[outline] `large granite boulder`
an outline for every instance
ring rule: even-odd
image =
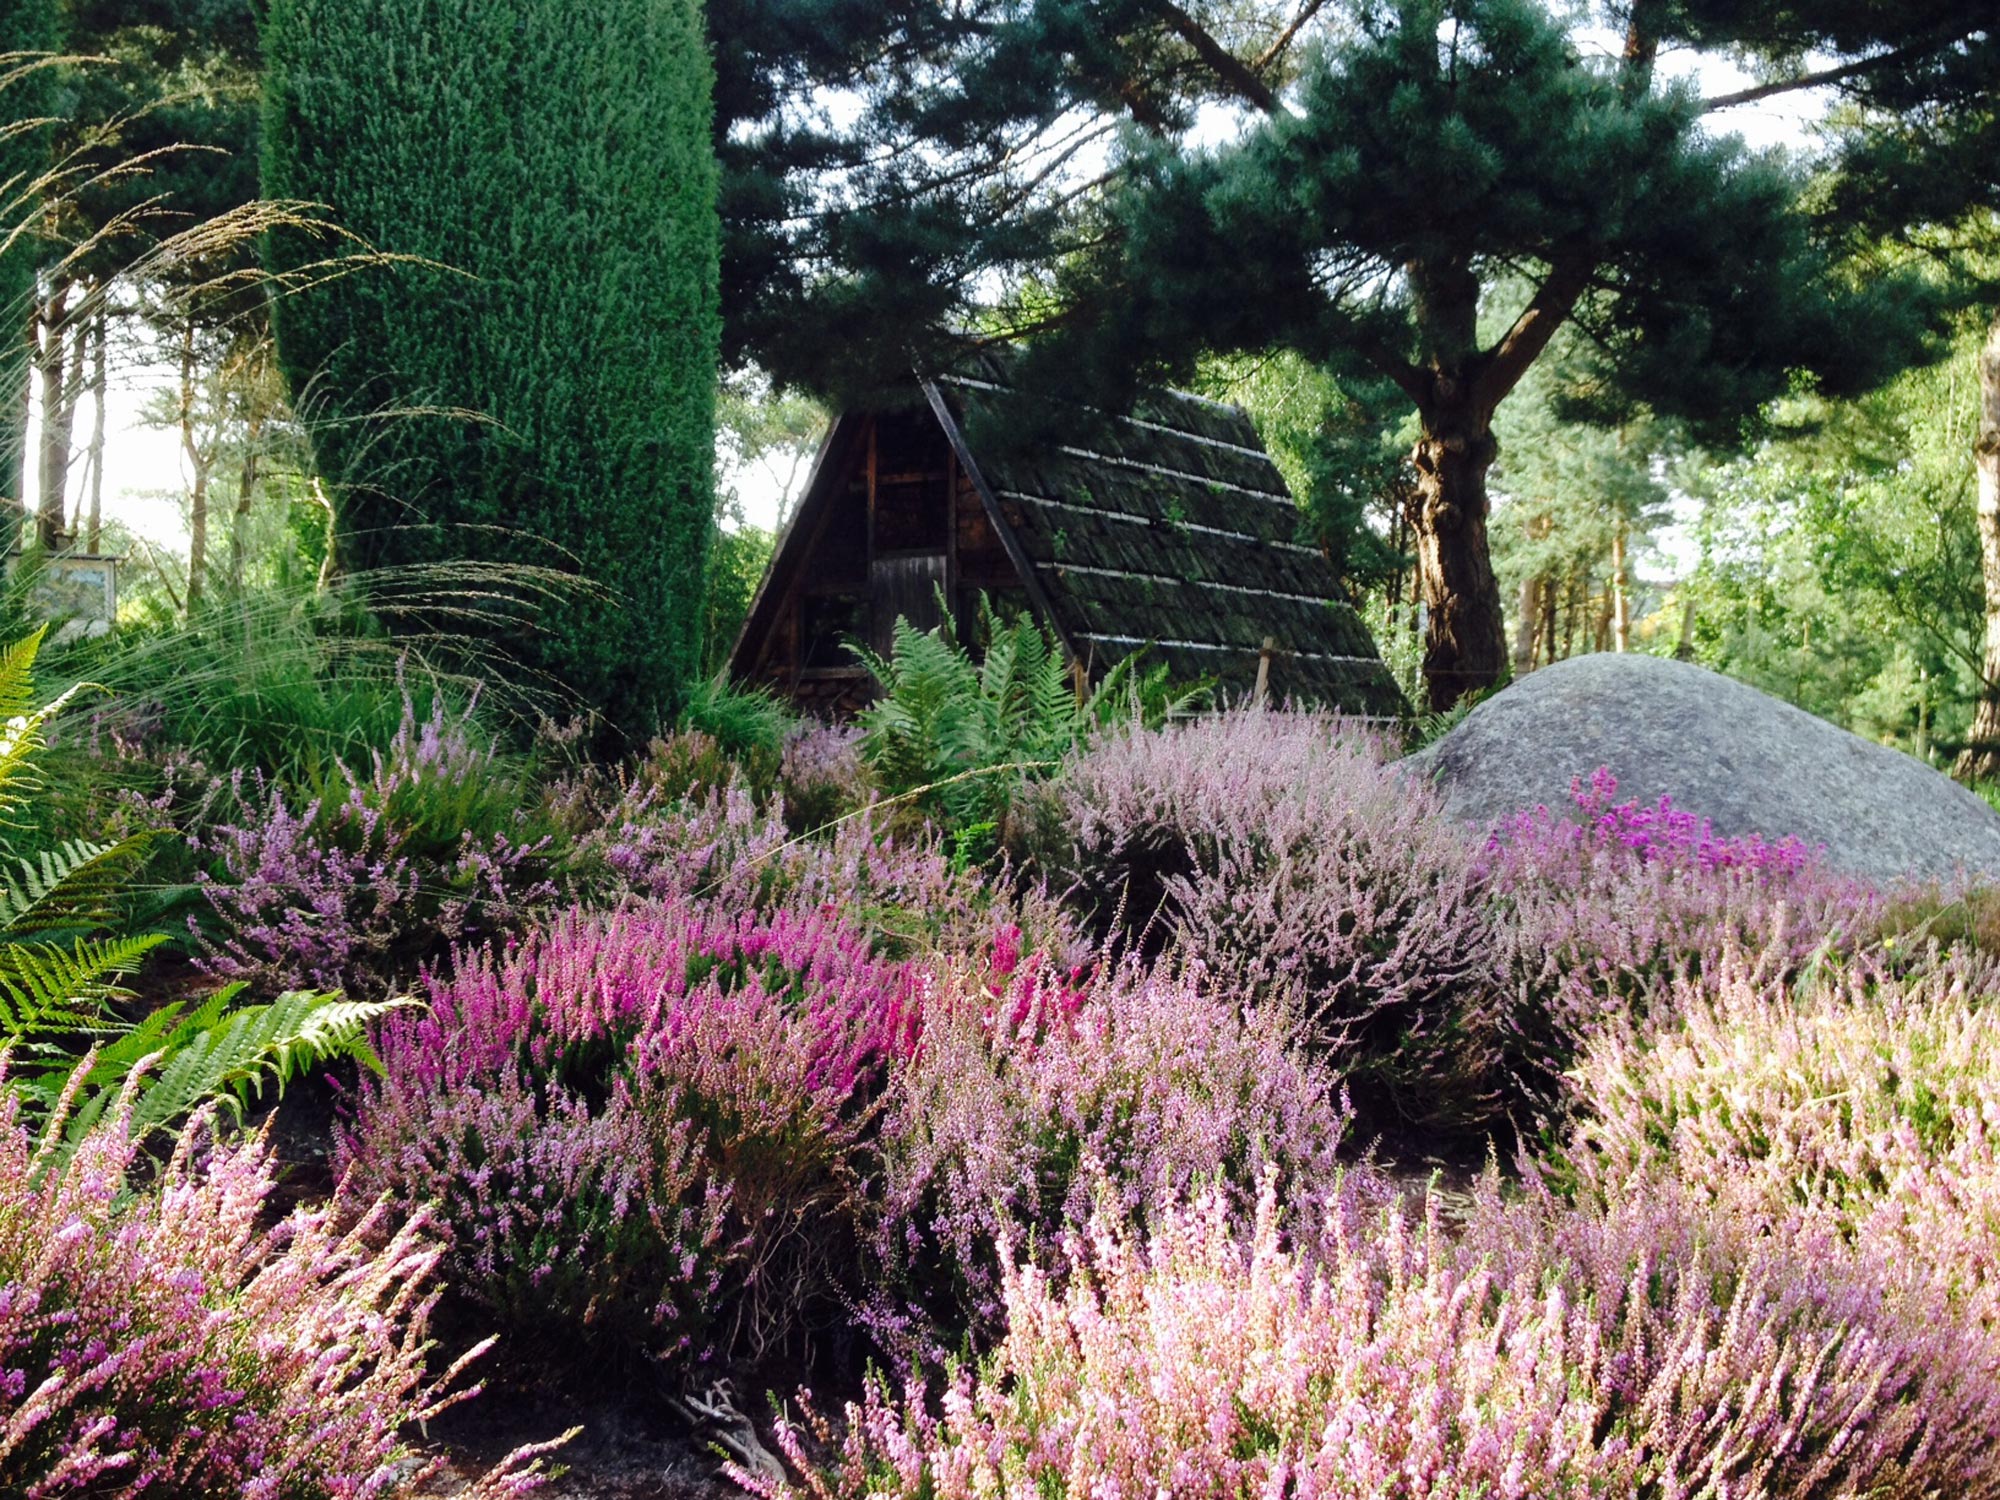
[[[1569,813],[1571,779],[1607,765],[1619,780],[1619,800],[1671,796],[1676,806],[1709,818],[1719,834],[1795,835],[1824,847],[1832,865],[1880,881],[1902,876],[1949,878],[1962,872],[2000,875],[2000,817],[1980,798],[1907,754],[1870,742],[1758,690],[1695,665],[1650,656],[1595,653],[1556,664],[1520,679],[1472,711],[1459,726],[1404,764],[1438,784],[1454,814],[1481,825],[1537,803]]]

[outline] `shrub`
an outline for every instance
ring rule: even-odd
[[[1018,932],[1002,931],[984,973],[959,973],[926,999],[920,1044],[893,1088],[882,1131],[880,1201],[872,1248],[881,1286],[869,1319],[880,1341],[900,1355],[934,1362],[964,1333],[983,1346],[997,1330],[1002,1312],[1001,1249],[1006,1241],[1033,1246],[1060,1265],[1065,1235],[1085,1226],[1095,1206],[1127,1218],[1206,1183],[1225,1184],[1234,1201],[1247,1204],[1265,1167],[1281,1169],[1315,1210],[1331,1202],[1344,1177],[1336,1158],[1348,1124],[1333,1078],[1299,1054],[1280,1018],[1131,967],[1109,975],[1066,974],[1041,957],[1020,952]]]
[[[1518,1065],[1527,1090],[1548,1102],[1559,1094],[1558,1078],[1580,1043],[1600,1025],[1648,1007],[1679,977],[1713,973],[1726,951],[1753,955],[1764,973],[1781,980],[1801,974],[1815,957],[1854,953],[1869,941],[1880,923],[1881,898],[1863,882],[1838,875],[1796,839],[1718,838],[1707,821],[1673,807],[1667,796],[1650,806],[1615,802],[1616,780],[1603,768],[1572,786],[1581,822],[1560,819],[1542,807],[1519,814],[1493,831],[1485,858],[1490,895],[1501,913],[1508,987],[1517,998]]]
[[[1012,921],[1031,931],[1033,946],[1081,961],[1083,946],[1072,919],[1043,887],[1014,881],[1005,869],[991,877],[948,855],[940,838],[923,829],[893,834],[873,811],[810,836],[793,833],[781,806],[762,801],[735,775],[714,787],[683,796],[643,775],[627,779],[615,796],[597,801],[569,857],[571,887],[579,897],[604,901],[636,896],[655,901],[698,899],[734,911],[836,907],[882,951],[963,950],[980,945],[996,926]]]
[[[798,725],[784,742],[780,777],[786,825],[798,834],[822,828],[865,807],[871,797],[859,751],[860,731],[848,727],[809,722]]]
[[[708,1354],[758,1354],[795,1338],[830,1292],[827,1253],[851,1233],[856,1150],[889,1058],[906,1045],[909,991],[902,968],[873,959],[863,937],[829,913],[782,910],[757,917],[684,902],[593,916],[570,912],[502,956],[464,954],[450,977],[433,982],[430,1011],[387,1022],[377,1042],[385,1076],[364,1081],[340,1154],[359,1193],[385,1193],[402,1205],[434,1204],[451,1238],[447,1272],[472,1300],[551,1350],[578,1356],[647,1355],[681,1367]]]
[[[157,1184],[136,1193],[126,1186],[138,1146],[119,1119],[96,1131],[66,1160],[22,1124],[15,1101],[0,1092],[0,1412],[0,1490],[17,1495],[83,1494],[197,1500],[216,1495],[366,1497],[413,1494],[433,1469],[408,1447],[402,1433],[470,1392],[453,1392],[465,1360],[438,1376],[425,1368],[438,1248],[420,1218],[397,1223],[378,1212],[343,1231],[328,1210],[297,1210],[266,1233],[256,1228],[274,1190],[273,1164],[262,1136],[235,1147],[217,1142],[207,1115],[191,1122]],[[477,1495],[518,1494],[534,1485],[533,1451],[523,1449],[474,1486]]]
[[[780,1426],[779,1444],[805,1479],[799,1487],[738,1471],[737,1482],[766,1497],[926,1496],[944,1500],[990,1494],[1363,1497],[1418,1495],[1888,1497],[2000,1494],[2000,1393],[1993,1345],[1875,1289],[1851,1259],[1755,1240],[1706,1241],[1671,1201],[1608,1220],[1566,1215],[1544,1203],[1508,1210],[1489,1195],[1467,1249],[1459,1250],[1430,1223],[1413,1230],[1393,1208],[1370,1238],[1336,1233],[1321,1266],[1283,1247],[1270,1177],[1249,1228],[1222,1192],[1156,1216],[1150,1240],[1102,1218],[1070,1253],[1080,1268],[1063,1285],[1004,1256],[1007,1337],[991,1358],[945,1387],[935,1413],[917,1388],[898,1401],[879,1378],[848,1412],[844,1435],[816,1415]]]
[[[711,131],[711,66],[694,0],[618,0],[574,10],[517,0],[472,11],[400,0],[276,0],[265,23],[264,188],[271,196],[323,203],[358,241],[336,245],[337,257],[385,251],[396,263],[354,263],[273,309],[279,354],[304,407],[317,391],[326,407],[314,448],[340,503],[342,562],[366,568],[475,556],[497,563],[563,564],[596,583],[547,600],[534,630],[511,637],[523,658],[643,744],[698,676],[705,562],[713,521],[713,447],[718,333],[716,177]],[[269,252],[280,272],[321,265],[329,247],[282,233]]]
[[[1577,1117],[1551,1168],[1556,1179],[1594,1202],[1653,1192],[1664,1181],[1714,1214],[1815,1223],[1931,1278],[1973,1316],[2000,1329],[2000,1013],[1993,1004],[1997,975],[1985,958],[1933,958],[1912,976],[1897,978],[1863,964],[1820,975],[1800,993],[1734,958],[1705,984],[1674,984],[1664,1018],[1604,1028],[1581,1056],[1576,1069]]]
[[[794,726],[794,715],[768,688],[734,686],[725,671],[693,686],[681,717],[682,728],[711,736],[727,754],[740,763],[754,760],[766,765],[777,761]]]
[[[471,732],[470,714],[448,716],[441,702],[423,719],[406,696],[399,730],[365,777],[341,767],[331,788],[303,801],[257,774],[234,776],[209,788],[212,821],[189,832],[190,844],[213,862],[199,882],[224,931],[211,940],[191,920],[208,974],[269,990],[313,986],[387,993],[425,960],[459,941],[513,931],[556,893],[545,873],[550,839],[525,827],[521,791]]]
[[[1494,939],[1477,873],[1476,849],[1450,823],[1429,791],[1402,778],[1375,737],[1328,715],[1251,709],[1165,729],[1115,733],[1069,761],[1038,806],[1035,845],[1059,878],[1075,881],[1100,920],[1141,941],[1166,942],[1220,991],[1303,1009],[1317,1047],[1345,1074],[1364,1119],[1463,1129],[1492,1119],[1506,1020],[1490,960]]]

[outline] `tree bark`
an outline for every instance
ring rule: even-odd
[[[1499,587],[1489,559],[1487,474],[1498,452],[1488,414],[1480,414],[1461,403],[1435,403],[1423,413],[1423,433],[1412,455],[1420,479],[1416,539],[1419,582],[1428,620],[1423,671],[1431,709],[1448,710],[1467,694],[1488,690],[1502,679],[1508,663]]]
[[[1541,616],[1540,612],[1542,581],[1538,575],[1528,575],[1522,581],[1512,669],[1517,678],[1534,670],[1536,651],[1541,631]]]
[[[1427,363],[1417,375],[1420,436],[1411,456],[1418,480],[1414,525],[1419,590],[1428,616],[1423,671],[1430,709],[1441,712],[1501,681],[1509,665],[1503,613],[1489,547],[1487,475],[1499,451],[1491,426],[1494,409],[1511,384],[1491,376],[1502,354],[1483,355],[1477,345],[1479,282],[1470,266],[1415,263],[1408,267],[1415,320]]]
[[[195,356],[192,320],[184,325],[180,363],[180,427],[183,450],[191,469],[189,570],[185,599],[186,612],[190,614],[201,604],[207,564],[208,498],[209,474],[213,456],[197,439],[195,416]]]
[[[1626,523],[1620,519],[1614,531],[1612,541],[1612,628],[1613,650],[1619,654],[1629,651],[1630,631],[1629,580]]]
[[[1954,766],[1954,776],[1968,784],[2000,777],[2000,315],[1996,315],[1978,359],[1980,411],[1974,442],[1974,457],[1977,479],[1977,522],[1981,544],[1985,605],[1985,632],[1982,672],[1984,686],[1967,744]]]
[[[37,534],[43,547],[53,552],[62,546],[65,488],[69,457],[67,428],[62,418],[66,400],[65,384],[68,283],[57,283],[44,304],[40,320],[41,336],[37,359],[41,395],[37,518]]]
[[[249,524],[260,475],[261,442],[265,418],[259,409],[252,416],[246,438],[246,447],[239,473],[237,499],[231,527],[229,582],[232,593],[240,593],[244,582],[246,557],[249,544]]]
[[[100,309],[92,325],[92,364],[91,387],[94,405],[93,428],[89,452],[90,476],[90,494],[86,535],[86,552],[97,555],[101,546],[102,504],[108,396],[108,313]]]

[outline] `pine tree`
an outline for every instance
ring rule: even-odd
[[[716,170],[710,140],[710,67],[694,0],[489,0],[274,0],[266,30],[265,193],[325,203],[340,226],[403,264],[372,264],[281,303],[274,316],[282,361],[313,426],[320,467],[340,492],[342,564],[356,569],[472,557],[566,566],[609,591],[609,602],[580,587],[544,606],[536,634],[513,648],[628,733],[649,732],[699,667],[702,581],[711,525],[717,336]],[[279,272],[311,263],[325,248],[284,235],[270,252]]]
[[[1635,33],[1623,58],[1593,61],[1538,0],[1386,0],[1360,7],[1357,25],[1309,64],[1294,91],[1233,145],[1201,153],[1169,141],[1140,144],[1093,248],[1071,265],[1064,301],[1105,347],[1095,355],[1058,347],[1050,364],[1072,370],[1096,365],[1107,380],[1151,362],[1173,373],[1191,347],[1291,348],[1311,359],[1393,379],[1418,412],[1416,547],[1428,626],[1424,675],[1434,708],[1503,679],[1509,661],[1487,533],[1487,475],[1498,454],[1494,415],[1564,326],[1582,322],[1597,360],[1585,379],[1609,417],[1635,403],[1725,430],[1784,388],[1791,370],[1818,369],[1829,388],[1860,388],[1891,373],[1919,347],[1904,284],[1884,277],[1864,288],[1845,282],[1794,206],[1801,184],[1783,165],[1699,130],[1700,100],[1651,81],[1651,41]]]

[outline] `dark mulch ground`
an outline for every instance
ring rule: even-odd
[[[574,1426],[585,1430],[549,1462],[566,1470],[539,1493],[549,1500],[722,1500],[744,1494],[720,1475],[720,1459],[658,1400],[604,1399],[578,1404],[546,1396],[490,1391],[451,1410],[430,1426],[429,1439],[447,1458],[447,1469],[422,1492],[440,1499],[461,1493],[467,1484],[520,1445],[554,1438]]]

